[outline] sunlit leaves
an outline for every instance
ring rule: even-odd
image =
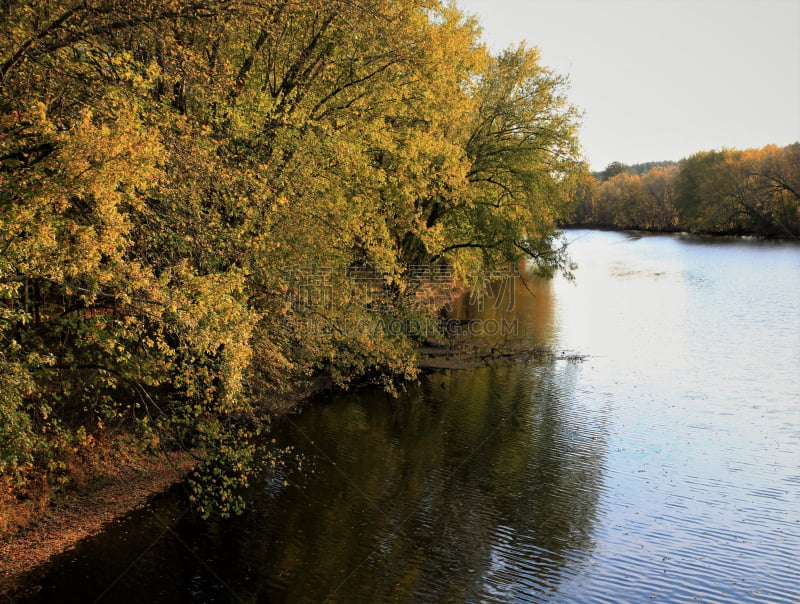
[[[660,230],[683,230],[695,232],[721,234],[747,234],[795,238],[800,236],[800,144],[796,143],[783,148],[772,145],[759,149],[702,151],[682,160],[677,164],[666,162],[627,166],[616,161],[598,175],[598,179],[582,189],[576,218],[579,223],[621,227]]]
[[[679,211],[679,221],[688,229],[707,232],[736,233],[752,233],[769,236],[800,237],[800,200],[796,192],[800,183],[797,166],[798,143],[784,148],[773,146],[742,151],[728,149],[698,153],[680,162],[675,185],[676,201]]]
[[[565,81],[540,65],[537,52],[520,46],[493,58],[480,43],[476,22],[464,18],[454,5],[430,0],[352,2],[348,0],[168,1],[63,0],[10,6],[0,39],[0,261],[0,378],[7,387],[1,403],[9,418],[0,430],[22,433],[4,458],[24,452],[36,433],[65,436],[113,422],[138,425],[144,441],[154,446],[189,446],[203,453],[206,472],[195,477],[198,501],[215,492],[231,512],[234,487],[246,479],[247,458],[269,412],[299,378],[323,371],[343,388],[366,379],[387,385],[417,373],[413,335],[386,326],[437,312],[413,307],[416,286],[408,266],[437,264],[460,278],[488,263],[531,257],[547,272],[568,264],[562,249],[553,249],[556,223],[569,211],[575,176],[583,172],[576,141],[577,112],[564,99]],[[353,270],[366,270],[374,280],[372,289],[353,288]],[[303,287],[323,287],[324,303],[308,303]]]

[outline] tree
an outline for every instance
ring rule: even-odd
[[[413,335],[386,328],[388,322],[436,314],[416,301],[422,283],[409,267],[430,264],[463,276],[479,262],[506,262],[528,255],[546,272],[569,267],[563,248],[554,249],[557,222],[570,212],[577,177],[584,172],[576,140],[577,113],[564,98],[565,81],[540,65],[537,52],[521,46],[492,57],[479,42],[477,24],[453,7],[430,1],[197,0],[58,0],[54,2],[5,3],[0,44],[0,374],[1,434],[16,434],[0,452],[1,471],[34,462],[43,468],[87,433],[114,422],[127,424],[152,446],[184,446],[200,452],[206,470],[193,478],[198,502],[211,493],[227,512],[237,507],[231,491],[244,480],[254,441],[289,383],[322,370],[343,387],[363,378],[391,386],[395,378],[416,375]]]
[[[658,230],[673,230],[677,224],[677,214],[675,203],[674,181],[677,176],[678,170],[676,166],[660,167],[656,166],[643,174],[642,179],[642,185],[644,189],[646,200],[646,208],[645,213],[640,220],[640,224],[646,228]]]
[[[439,212],[448,235],[448,243],[441,253],[463,250],[479,250],[485,263],[512,262],[521,257],[533,259],[542,274],[547,275],[558,269],[569,269],[564,247],[553,247],[557,237],[556,225],[570,215],[579,178],[586,170],[581,161],[577,141],[577,110],[568,104],[564,95],[565,80],[540,65],[538,50],[519,45],[492,58],[485,72],[473,84],[477,106],[464,147],[470,165],[467,174],[469,194],[467,203],[449,212],[442,212],[435,205],[428,220],[437,222]]]
[[[743,153],[740,166],[732,167],[735,175],[735,185],[732,192],[736,205],[752,220],[752,228],[761,234],[788,237],[800,237],[800,165],[800,144],[795,144],[781,149],[773,145],[757,150],[751,150]]]
[[[631,167],[623,162],[615,161],[606,166],[604,170],[600,172],[598,177],[601,182],[606,181],[622,173],[626,173],[631,172]]]
[[[769,146],[759,150],[708,152],[697,154],[682,162],[676,184],[676,199],[682,223],[692,230],[723,233],[751,233],[769,236],[797,237],[797,218],[798,199],[795,193],[797,184],[795,164],[796,146],[790,146],[784,149]]]

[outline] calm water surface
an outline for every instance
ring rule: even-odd
[[[800,248],[795,244],[571,231],[572,254],[580,265],[575,286],[559,278],[549,284],[517,283],[512,303],[460,310],[479,318],[508,318],[523,339],[589,357],[583,361],[528,362],[432,375],[394,400],[377,391],[333,397],[290,419],[276,430],[277,444],[296,447],[285,468],[253,486],[246,515],[229,521],[204,522],[187,510],[180,488],[58,558],[39,581],[42,590],[31,601],[98,602],[798,602],[800,596]]]

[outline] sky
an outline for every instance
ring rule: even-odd
[[[570,78],[569,100],[584,112],[580,140],[592,170],[601,170],[614,160],[629,164],[666,160],[678,160],[703,150],[760,148],[769,144],[786,145],[800,140],[800,0],[456,0],[463,12],[476,15],[483,28],[483,38],[494,52],[523,41],[540,49],[542,64]]]

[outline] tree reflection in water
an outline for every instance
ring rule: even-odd
[[[93,600],[105,587],[114,601],[161,601],[378,602],[540,599],[558,588],[560,577],[590,552],[605,453],[604,418],[582,406],[575,388],[581,365],[560,360],[543,364],[516,363],[432,374],[394,399],[377,390],[323,397],[301,414],[284,420],[274,429],[275,446],[294,446],[286,465],[250,487],[248,511],[239,518],[206,522],[182,511],[178,496],[162,501],[152,514],[133,514],[125,523],[85,542],[69,563],[53,569],[39,597],[44,600],[58,593]],[[469,317],[519,319],[522,337],[535,336],[537,345],[548,342],[553,321],[549,286],[539,283],[532,295],[518,282],[514,308],[486,303],[481,315],[475,307],[455,309]]]

